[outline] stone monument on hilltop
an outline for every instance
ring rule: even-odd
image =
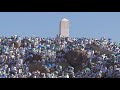
[[[69,20],[65,18],[63,18],[60,22],[60,27],[59,36],[62,37],[69,37]]]

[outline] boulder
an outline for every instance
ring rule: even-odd
[[[87,63],[88,60],[86,54],[85,56],[85,51],[84,53],[79,50],[72,50],[68,52],[67,52],[64,57],[67,61],[67,63],[73,67],[74,67],[75,71],[76,72],[83,69],[82,64],[83,63]]]
[[[40,63],[30,63],[29,66],[30,73],[31,72],[38,70],[42,73],[47,73],[47,71],[45,67],[41,65],[43,64]]]

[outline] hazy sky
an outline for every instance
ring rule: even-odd
[[[17,35],[24,36],[31,36],[33,35],[43,37],[55,37],[57,33],[58,35],[59,29],[59,23],[61,19],[65,17],[70,20],[70,36],[73,37],[88,37],[99,38],[105,36],[106,38],[110,38],[114,41],[119,41],[120,43],[120,12],[0,12],[0,36],[9,36],[17,34]]]

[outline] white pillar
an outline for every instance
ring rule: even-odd
[[[60,29],[59,36],[62,37],[69,37],[69,20],[68,20],[65,18],[63,18],[60,22]]]

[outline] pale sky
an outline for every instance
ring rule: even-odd
[[[120,38],[119,40],[120,34],[120,12],[0,12],[0,36],[9,36],[17,34],[17,35],[24,36],[31,36],[33,35],[43,37],[55,37],[57,33],[58,35],[59,29],[59,23],[61,19],[65,17],[66,18],[69,20],[70,20],[70,37],[84,37],[99,38],[105,36],[106,38],[110,38],[114,41],[116,41],[120,42]]]

